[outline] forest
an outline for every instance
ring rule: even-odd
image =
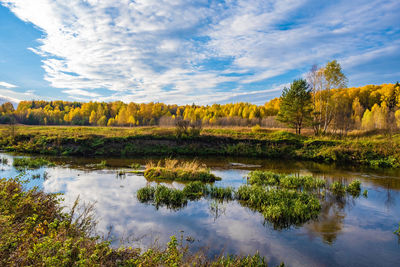
[[[161,103],[125,103],[121,101],[109,102],[90,102],[46,101],[41,100],[21,101],[16,109],[11,103],[5,103],[0,106],[0,123],[4,124],[13,123],[32,125],[68,125],[121,126],[129,127],[140,126],[174,126],[179,121],[197,122],[203,126],[257,126],[272,128],[282,128],[286,126],[297,128],[289,122],[281,119],[283,95],[267,102],[263,105],[244,103],[215,104],[202,106],[193,104],[180,106]],[[306,79],[302,79],[306,84],[307,101],[301,104],[307,113],[303,122],[303,127],[313,129],[316,134],[329,132],[345,134],[350,130],[372,130],[376,129],[393,130],[400,128],[400,83],[393,83],[346,88],[347,78],[342,72],[340,65],[334,60],[319,68],[315,66],[309,72]],[[294,103],[292,98],[289,103]]]

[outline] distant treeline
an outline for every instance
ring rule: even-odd
[[[145,126],[158,125],[173,126],[177,120],[201,121],[203,125],[216,126],[251,126],[258,125],[266,127],[283,127],[281,123],[275,120],[280,108],[281,98],[275,98],[260,106],[248,103],[216,104],[204,106],[194,105],[177,106],[160,103],[148,103],[144,104],[132,103],[127,104],[120,101],[107,103],[103,102],[90,102],[86,103],[61,101],[21,101],[15,111],[12,103],[5,103],[0,106],[0,123],[16,123],[32,125],[87,125],[110,126]],[[325,130],[340,131],[347,131],[353,129],[389,129],[400,128],[400,84],[369,85],[355,88],[329,89],[322,88],[311,92],[313,103],[313,111],[318,120],[319,127],[323,126]]]

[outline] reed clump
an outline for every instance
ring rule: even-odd
[[[213,182],[222,179],[212,174],[209,168],[195,160],[191,161],[179,161],[175,159],[166,159],[163,161],[158,161],[157,163],[151,162],[147,163],[144,175],[147,179],[158,180],[188,181],[192,181]]]
[[[17,170],[32,169],[38,169],[45,166],[53,166],[55,165],[51,162],[43,158],[32,158],[24,157],[22,158],[15,158],[13,161],[13,165]]]
[[[236,197],[240,202],[241,204],[261,213],[267,221],[272,222],[275,228],[282,228],[301,224],[309,220],[317,217],[321,208],[321,205],[317,197],[308,193],[285,189],[268,188],[257,185],[243,185],[236,191]]]
[[[0,164],[3,165],[8,165],[8,159],[3,157],[1,157],[0,160]]]
[[[295,176],[291,175],[279,174],[271,172],[257,171],[252,171],[247,176],[249,184],[253,185],[268,186],[272,186],[289,189],[294,189],[302,191],[311,191],[324,188],[326,186],[326,182],[323,179],[315,178],[311,176]]]
[[[224,187],[216,187],[212,185],[205,184],[198,181],[188,183],[182,190],[167,187],[166,185],[148,186],[142,188],[137,191],[137,197],[139,201],[144,202],[150,202],[157,207],[162,206],[166,206],[170,208],[176,209],[184,207],[187,204],[188,200],[196,200],[202,197],[209,197],[215,199],[224,200],[228,200],[233,199],[234,193],[234,189],[230,187],[222,188]]]

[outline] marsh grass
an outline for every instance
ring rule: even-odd
[[[321,205],[318,198],[311,194],[303,192],[298,192],[293,190],[283,189],[268,188],[257,185],[243,185],[236,191],[236,197],[240,202],[243,205],[261,213],[267,221],[273,224],[274,228],[284,228],[289,227],[292,225],[299,225],[317,217],[321,208]]]
[[[208,194],[211,198],[215,199],[224,200],[229,200],[233,199],[234,195],[234,188],[230,187],[218,187],[211,185],[212,186],[208,186]]]
[[[1,157],[0,160],[0,164],[3,165],[8,165],[8,159],[3,157]]]
[[[400,222],[398,228],[396,231],[393,232],[396,234],[400,237]]]
[[[137,197],[139,201],[144,202],[149,202],[157,207],[162,206],[166,206],[170,208],[177,209],[184,207],[187,204],[188,200],[197,200],[203,197],[208,197],[212,199],[225,200],[232,200],[234,197],[234,189],[230,187],[222,188],[224,187],[217,187],[197,181],[195,181],[187,184],[182,190],[171,188],[164,185],[148,186],[142,188],[137,191]]]
[[[326,187],[326,183],[324,180],[310,176],[295,176],[291,175],[279,174],[271,172],[257,171],[253,171],[248,174],[247,178],[249,184],[254,185],[265,186],[269,186],[290,189],[295,189],[301,191],[312,191],[322,189]]]
[[[33,169],[38,169],[45,166],[53,166],[55,165],[51,162],[43,158],[30,158],[24,157],[22,158],[14,158],[13,162],[13,166],[18,170]]]
[[[354,180],[346,187],[346,191],[351,195],[354,197],[358,197],[360,195],[361,189],[361,182],[358,180]]]
[[[192,181],[213,182],[222,179],[212,174],[209,168],[195,160],[191,161],[179,161],[175,159],[166,159],[163,161],[159,161],[155,164],[152,160],[146,164],[146,168],[144,174],[145,178],[153,180],[159,180],[184,181]]]
[[[329,188],[332,193],[337,197],[342,197],[344,196],[346,192],[346,188],[345,185],[340,182],[336,181],[331,184]]]
[[[280,174],[275,173],[266,171],[251,171],[247,176],[248,184],[252,185],[261,186],[266,186],[271,188],[284,189],[291,189],[295,190],[299,192],[306,192],[316,194],[321,196],[327,192],[320,190],[327,190],[337,197],[343,197],[346,195],[346,191],[350,195],[354,197],[358,197],[361,192],[361,183],[359,180],[355,180],[348,185],[347,186],[341,182],[337,181],[329,185],[325,180],[317,178],[310,176],[299,176]]]
[[[97,168],[104,168],[109,167],[109,165],[106,160],[102,160],[101,162],[95,165]]]
[[[367,198],[368,196],[368,191],[366,188],[363,192],[363,197]]]
[[[132,169],[137,170],[141,168],[141,164],[137,163],[132,163],[129,167]]]
[[[33,180],[38,179],[42,178],[41,177],[41,175],[39,174],[33,174],[32,177]]]
[[[237,200],[242,205],[262,214],[267,222],[271,224],[278,229],[291,227],[293,225],[300,225],[310,220],[317,218],[321,209],[321,201],[324,201],[327,192],[339,198],[345,197],[346,193],[354,197],[359,197],[361,189],[361,181],[355,180],[347,186],[340,182],[335,182],[329,185],[325,180],[320,179],[309,176],[295,176],[259,171],[253,171],[248,174],[248,184],[242,185],[236,190],[231,187],[219,187],[197,181],[188,183],[182,190],[170,188],[163,185],[152,186],[148,186],[138,190],[137,197],[141,202],[149,202],[157,207],[161,205],[177,209],[184,207],[189,200],[197,200],[203,197],[218,201],[231,200]]]

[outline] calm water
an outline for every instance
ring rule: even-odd
[[[193,250],[206,249],[211,256],[223,253],[252,254],[258,251],[274,265],[283,261],[287,266],[400,266],[400,240],[394,233],[400,221],[400,171],[390,171],[374,170],[301,162],[260,160],[239,158],[217,158],[199,159],[211,167],[213,173],[223,178],[217,185],[238,187],[246,181],[242,178],[250,171],[256,169],[271,170],[277,172],[300,174],[310,174],[330,180],[348,180],[359,179],[362,183],[362,190],[368,189],[368,198],[361,197],[340,202],[333,200],[325,202],[318,220],[309,222],[299,227],[281,230],[276,230],[263,219],[262,215],[255,213],[236,202],[219,203],[216,210],[214,201],[205,199],[188,203],[186,207],[176,211],[161,207],[157,210],[154,206],[140,203],[136,198],[136,191],[148,183],[143,176],[132,174],[118,177],[117,172],[134,162],[144,164],[148,159],[106,159],[112,167],[101,170],[94,169],[90,164],[98,163],[103,159],[71,158],[51,158],[58,166],[31,171],[26,176],[47,173],[48,178],[32,180],[28,186],[37,185],[47,192],[64,192],[65,205],[70,206],[78,196],[85,202],[96,202],[96,213],[98,221],[98,232],[103,236],[111,235],[115,246],[122,244],[133,244],[144,248],[156,241],[164,245],[171,235],[190,237],[195,241],[190,246]],[[9,159],[8,165],[0,165],[1,177],[12,177],[19,173],[11,166],[14,155],[0,153],[0,157]],[[184,185],[173,182],[169,186],[180,188]]]

